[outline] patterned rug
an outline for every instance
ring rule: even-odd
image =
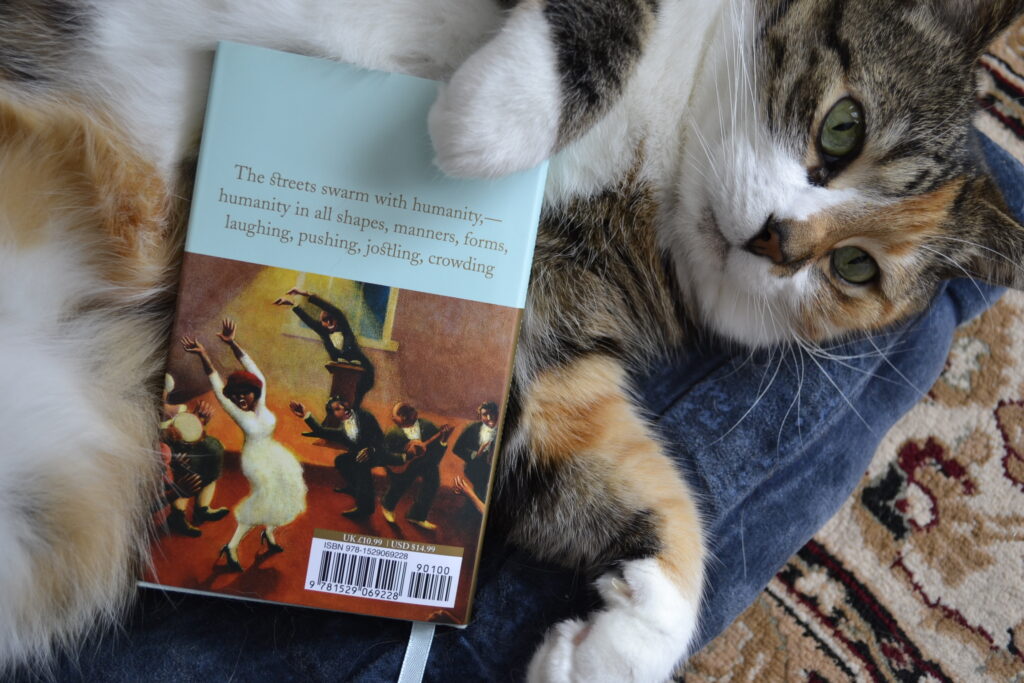
[[[840,512],[779,572],[755,603],[686,667],[686,683],[709,681],[1024,681],[1024,361],[1024,293],[1013,292],[975,322],[958,331],[945,371],[927,397],[891,430],[877,452],[862,483]],[[1024,162],[1024,22],[1006,34],[982,60],[979,128]]]

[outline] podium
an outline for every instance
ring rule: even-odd
[[[351,407],[355,404],[356,389],[358,383],[366,371],[364,367],[344,362],[336,362],[332,361],[325,365],[332,378],[330,396],[346,400]]]
[[[336,362],[332,361],[325,365],[332,378],[330,393],[331,398],[337,397],[348,402],[349,406],[353,406],[356,393],[356,388],[366,369],[360,366],[344,362]],[[313,442],[315,446],[326,447],[342,453],[349,453],[347,445],[328,441],[318,438]],[[314,432],[304,432],[302,436],[317,437]]]

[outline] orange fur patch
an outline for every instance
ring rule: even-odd
[[[582,459],[586,469],[606,480],[608,490],[634,509],[651,511],[663,546],[658,558],[666,572],[675,577],[688,598],[697,601],[702,584],[705,549],[697,507],[687,484],[655,438],[628,395],[624,371],[620,363],[608,357],[594,355],[581,358],[565,366],[546,371],[529,387],[523,409],[523,426],[530,435],[533,457],[542,463],[563,464],[572,459]]]
[[[895,204],[879,209],[860,221],[859,233],[866,238],[877,240],[884,245],[891,255],[897,256],[904,252],[898,251],[911,249],[922,241],[926,236],[937,234],[947,217],[951,208],[963,186],[965,180],[961,178],[952,181],[930,193],[909,198]]]
[[[570,365],[544,372],[531,387],[524,409],[523,418],[538,456],[553,461],[572,457],[584,450],[596,448],[598,435],[594,428],[602,420],[616,421],[618,411],[629,413],[631,408],[622,390],[624,378],[621,366],[608,359],[594,357],[580,360]]]
[[[964,179],[957,179],[928,194],[909,198],[874,210],[867,214],[853,213],[844,216],[841,212],[817,214],[806,221],[789,223],[785,249],[787,262],[811,260],[818,261],[825,257],[842,242],[862,240],[881,248],[883,253],[875,255],[898,257],[910,254],[925,238],[939,233],[946,218],[964,183]],[[777,274],[787,273],[783,265]]]
[[[922,302],[911,294],[920,276],[918,266],[932,262],[932,254],[927,254],[921,259],[914,258],[927,242],[942,235],[951,209],[963,186],[964,179],[956,179],[930,193],[910,198],[861,214],[817,216],[803,223],[791,226],[786,246],[787,257],[793,259],[795,255],[815,263],[828,282],[821,286],[814,304],[803,309],[800,322],[802,334],[809,339],[816,340],[844,331],[882,328],[912,313]],[[880,265],[881,275],[877,282],[858,287],[844,283],[833,273],[829,262],[831,251],[843,244],[858,246],[868,251]],[[792,274],[783,265],[775,268],[776,275]]]
[[[168,191],[155,169],[134,153],[102,115],[86,108],[41,101],[38,106],[9,98],[0,99],[0,235],[22,249],[53,240],[76,239],[89,251],[89,260],[107,281],[136,288],[161,287],[176,248],[170,221]]]

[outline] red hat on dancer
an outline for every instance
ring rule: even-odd
[[[226,396],[242,394],[252,392],[258,400],[262,393],[263,383],[255,374],[245,371],[237,371],[230,374],[227,379],[222,393]]]

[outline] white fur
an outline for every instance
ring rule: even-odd
[[[98,5],[100,14],[95,23],[99,32],[88,56],[66,75],[67,85],[112,104],[133,135],[163,170],[172,173],[183,152],[195,144],[206,96],[211,56],[217,40],[230,40],[330,57],[368,68],[395,71],[432,79],[446,78],[500,25],[501,15],[492,3],[472,0],[227,0],[215,4],[204,0],[180,0],[171,4],[162,0],[112,0]]]
[[[443,88],[429,115],[429,125],[439,167],[448,174],[459,177],[494,177],[529,169],[541,163],[553,153],[557,139],[562,102],[562,96],[555,52],[541,6],[529,4],[512,14],[497,36],[476,52],[456,71],[448,85]]]
[[[141,380],[151,376],[160,366],[152,351],[162,343],[161,329],[143,315],[126,315],[94,303],[89,311],[77,307],[108,295],[111,288],[85,269],[78,255],[96,247],[64,241],[17,253],[0,243],[0,337],[5,343],[0,360],[0,423],[4,434],[0,483],[0,538],[4,538],[4,556],[0,566],[0,669],[26,659],[44,662],[55,643],[68,642],[119,613],[130,593],[148,541],[145,516],[158,459],[148,446],[153,440],[154,399]],[[75,516],[96,520],[89,555],[75,554]],[[57,569],[63,578],[56,586],[43,579]],[[58,508],[57,499],[69,504]]]
[[[681,173],[682,191],[690,203],[681,203],[676,214],[663,225],[662,238],[676,256],[676,268],[708,325],[730,338],[751,346],[762,346],[790,340],[796,333],[803,306],[814,297],[816,282],[808,276],[807,267],[788,278],[773,273],[770,260],[749,253],[744,246],[761,231],[769,217],[803,221],[829,209],[861,199],[856,191],[847,189],[832,190],[810,185],[802,164],[790,153],[759,138],[760,131],[745,133],[738,128],[732,132],[715,168],[707,165],[702,172],[688,169]],[[705,221],[708,210],[714,215],[714,226],[707,228],[711,236],[692,227]],[[723,145],[712,133],[707,134],[706,145]],[[707,182],[705,176],[713,176],[717,182]],[[704,154],[688,149],[688,155]],[[691,164],[699,163],[691,156]]]
[[[682,595],[674,582],[665,574],[655,559],[625,562],[620,579],[618,572],[607,573],[597,581],[597,588],[606,604],[605,608],[590,615],[587,621],[568,620],[553,627],[531,661],[527,679],[533,683],[654,683],[668,679],[676,666],[686,653],[696,628],[697,602]]]
[[[680,135],[702,55],[714,35],[711,28],[719,18],[721,0],[703,2],[672,2],[659,5],[658,21],[649,48],[642,56],[634,76],[627,84],[623,96],[591,130],[552,158],[545,197],[549,206],[563,205],[576,197],[592,195],[618,182],[637,161],[637,148],[644,148],[644,176],[665,201],[673,192],[664,181],[676,175],[682,149]]]

